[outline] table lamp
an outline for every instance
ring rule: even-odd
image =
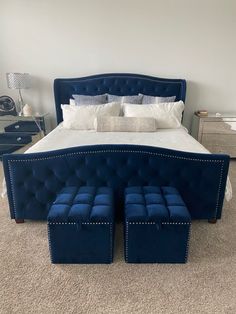
[[[19,91],[19,98],[18,100],[20,109],[19,113],[20,117],[23,113],[23,109],[24,103],[21,92],[21,89],[27,89],[31,87],[30,76],[28,73],[6,73],[8,88],[13,89],[18,89]]]

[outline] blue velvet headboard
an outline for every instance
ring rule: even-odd
[[[71,79],[72,78],[55,79],[54,84],[55,105],[56,107],[57,123],[62,122],[62,115],[61,104],[68,104],[71,97],[72,99],[72,94],[97,95],[107,93],[117,95],[135,95],[139,93],[154,96],[160,96],[164,97],[171,96],[176,96],[176,101],[181,100],[185,101],[186,91],[186,81],[181,79],[166,79],[143,75],[138,74],[118,73],[112,73],[108,74],[103,74]]]

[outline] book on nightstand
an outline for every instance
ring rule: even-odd
[[[208,116],[208,111],[206,110],[199,110],[195,112],[196,115],[201,117],[205,117]]]

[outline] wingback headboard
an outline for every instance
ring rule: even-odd
[[[72,94],[97,95],[106,93],[123,96],[124,95],[136,95],[140,93],[153,96],[160,96],[164,97],[171,96],[176,96],[176,101],[181,100],[185,101],[186,91],[186,81],[181,79],[172,79],[160,78],[138,74],[120,73],[112,73],[108,74],[102,74],[78,78],[59,78],[54,80],[54,91],[57,121],[59,124],[62,120],[62,115],[61,104],[68,104],[71,97],[72,99]]]

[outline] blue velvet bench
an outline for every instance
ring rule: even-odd
[[[176,189],[172,187],[143,186],[145,187],[129,187],[125,189],[125,256],[126,262],[135,263],[185,263],[187,260],[189,239],[191,223],[191,217],[180,195]]]
[[[86,186],[82,187],[65,187],[58,193],[56,198],[50,209],[48,216],[48,231],[50,255],[52,263],[111,263],[113,259],[114,220],[113,195],[112,189],[108,187],[93,187]]]

